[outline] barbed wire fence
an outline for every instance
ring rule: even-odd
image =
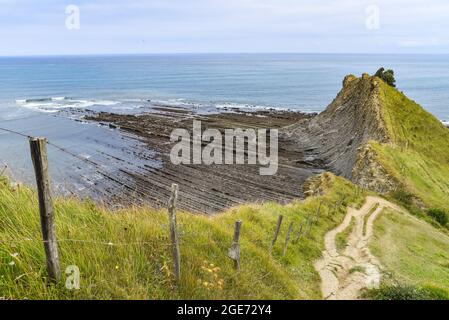
[[[150,196],[149,193],[144,192],[126,182],[120,177],[111,173],[104,169],[102,165],[95,161],[69,150],[47,139],[46,138],[46,143],[50,146],[56,150],[65,154],[72,158],[84,163],[89,167],[94,169],[95,173],[100,175],[116,185],[120,187],[129,191],[126,195],[126,197],[132,197],[133,203],[141,203],[141,198]],[[5,128],[0,128],[0,131],[3,131],[20,136],[29,140],[33,138],[33,136],[14,130]],[[100,194],[107,196],[106,191],[99,188],[98,187],[95,191]],[[86,187],[86,189],[93,189],[96,187],[93,183],[92,185]],[[113,196],[120,197],[122,193],[117,193]],[[76,193],[74,191],[70,190],[71,195]]]
[[[104,170],[100,164],[88,158],[79,155],[44,138],[36,138],[28,134],[14,130],[5,128],[0,128],[0,130],[12,134],[28,139],[30,144],[31,155],[35,172],[38,195],[43,240],[42,240],[45,250],[47,262],[47,271],[51,281],[56,282],[61,281],[61,273],[59,259],[58,243],[66,242],[79,243],[90,243],[98,245],[115,246],[124,246],[154,244],[151,242],[140,241],[128,242],[112,242],[91,240],[75,239],[57,239],[56,234],[54,207],[50,187],[50,178],[48,170],[47,145],[84,163],[94,168],[96,173],[100,174],[109,180],[131,191],[127,196],[132,196],[135,200],[139,200],[139,196],[147,196],[147,194],[136,189],[121,180],[117,177]],[[176,235],[171,246],[179,246],[176,223],[171,225],[171,233]],[[176,221],[176,198],[171,204],[170,217]],[[180,269],[180,265],[179,248],[176,256],[174,256],[175,270]],[[35,239],[14,239],[14,243],[30,241],[35,241]],[[179,271],[177,273],[177,281],[179,284]],[[5,241],[1,241],[0,243],[5,243]]]
[[[100,240],[74,239],[70,238],[64,239],[57,239],[56,234],[54,207],[50,187],[50,177],[48,171],[47,145],[73,158],[83,162],[94,169],[96,173],[129,191],[125,197],[131,197],[135,203],[141,203],[141,198],[149,195],[124,181],[118,176],[106,171],[100,163],[78,154],[45,138],[37,138],[19,131],[0,127],[0,131],[2,131],[19,136],[28,140],[30,144],[31,155],[35,172],[39,203],[39,208],[42,230],[42,240],[38,240],[43,244],[45,250],[47,263],[47,270],[50,280],[58,283],[61,279],[59,259],[58,243],[76,243],[102,245],[111,247],[145,245],[154,245],[154,242],[148,241],[115,242]],[[173,273],[179,287],[181,280],[181,263],[179,235],[176,216],[178,193],[178,184],[172,184],[170,192],[171,195],[166,207],[169,215],[169,232],[170,244],[157,244],[171,249],[173,260]],[[236,272],[240,271],[241,266],[240,259],[240,240],[241,228],[243,221],[237,220],[235,224],[233,237],[230,241],[231,246],[227,255],[232,260]],[[320,217],[321,201],[316,215],[309,214],[308,218],[299,225],[299,231],[295,231],[296,237],[294,242],[299,242],[301,236],[310,236],[310,230]],[[268,249],[270,255],[280,233],[283,218],[281,214],[274,229],[274,237]],[[295,224],[290,221],[281,256],[285,256]],[[0,244],[30,242],[35,242],[37,239],[23,238],[24,239],[4,240],[0,241]],[[334,211],[341,207],[342,201],[335,203]],[[95,183],[87,188],[96,188]],[[0,176],[4,175],[2,170]]]

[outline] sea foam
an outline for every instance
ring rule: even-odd
[[[66,108],[88,108],[96,106],[111,106],[116,105],[120,103],[119,101],[103,100],[80,100],[74,99],[67,97],[49,97],[47,98],[18,99],[17,99],[15,104],[21,107],[37,111],[49,113],[54,113]]]

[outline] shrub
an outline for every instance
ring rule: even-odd
[[[381,67],[375,74],[375,76],[378,77],[384,81],[384,82],[393,87],[396,87],[396,81],[394,75],[394,71],[390,69],[385,71],[385,68]]]
[[[392,195],[393,197],[394,198],[407,207],[409,207],[413,205],[413,195],[407,191],[403,189],[399,189],[399,190],[394,191]]]
[[[363,296],[374,300],[449,300],[449,293],[439,288],[431,287],[418,287],[407,285],[390,285],[392,286],[383,285],[378,289],[374,289],[367,291]]]
[[[448,224],[449,220],[449,216],[444,210],[436,208],[432,208],[434,209],[429,209],[427,212],[428,215],[435,220],[440,224],[443,226],[445,226]]]

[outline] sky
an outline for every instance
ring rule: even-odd
[[[289,52],[312,53],[449,53],[449,0],[307,0],[98,0],[0,0],[0,56],[39,55],[119,54],[228,52]]]

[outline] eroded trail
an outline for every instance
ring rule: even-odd
[[[322,254],[324,256],[315,265],[316,270],[319,272],[322,282],[321,286],[323,298],[327,300],[351,300],[360,298],[360,293],[363,288],[372,288],[380,285],[381,275],[381,266],[379,261],[371,253],[368,247],[369,241],[373,233],[373,223],[382,210],[387,207],[399,211],[403,211],[399,207],[381,198],[368,196],[362,208],[358,210],[350,207],[341,225],[325,234],[325,249]],[[336,239],[337,235],[351,227],[352,229],[347,239],[347,247],[340,253],[337,249]],[[354,223],[350,224],[353,219]]]

